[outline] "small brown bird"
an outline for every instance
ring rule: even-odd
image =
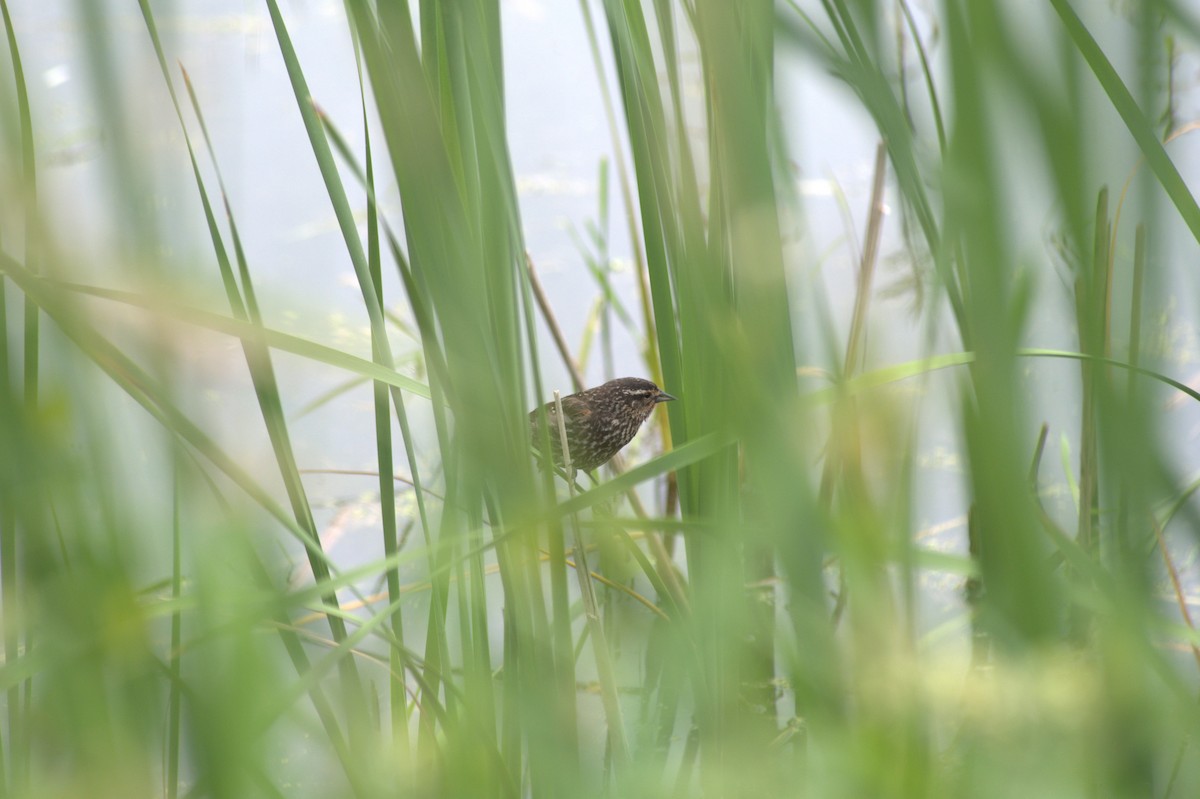
[[[589,471],[607,462],[632,439],[658,403],[677,399],[660,389],[651,381],[634,377],[614,379],[596,387],[561,398],[567,441],[572,462],[576,469]],[[554,402],[545,406],[552,454],[557,465],[563,464]],[[534,447],[540,449],[539,410],[530,412],[530,429]]]

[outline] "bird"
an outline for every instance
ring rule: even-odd
[[[567,442],[572,465],[577,469],[590,471],[612,459],[634,436],[659,403],[678,399],[659,388],[655,383],[639,377],[625,377],[612,380],[595,387],[561,398]],[[555,404],[550,402],[544,406],[552,454],[556,465],[563,466],[563,462]],[[541,408],[529,413],[530,432],[534,447],[540,450],[542,446],[540,428]]]

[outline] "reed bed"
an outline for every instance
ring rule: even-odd
[[[323,67],[292,40],[289,3],[265,0],[256,18],[281,59],[294,112],[360,300],[354,341],[288,324],[226,183],[230,158],[205,121],[213,77],[178,61],[178,10],[169,3],[78,3],[71,12],[89,69],[86,92],[105,130],[95,156],[113,236],[89,259],[71,211],[47,205],[37,82],[22,67],[37,36],[0,0],[7,37],[0,100],[0,516],[0,796],[869,797],[1188,797],[1200,791],[1200,639],[1193,625],[1197,549],[1193,263],[1200,229],[1191,165],[1186,75],[1200,26],[1187,5],[1159,0],[1124,6],[1081,2],[605,0],[579,2],[616,157],[599,158],[596,218],[575,228],[586,320],[563,320],[527,244],[509,143],[503,3],[346,0],[337,19],[354,54],[353,114],[327,112]],[[672,394],[625,457],[576,482],[536,465],[526,412],[551,398],[622,373],[646,375]],[[783,95],[796,75],[821,75],[879,139],[861,208],[845,194],[846,232],[823,252],[795,171],[795,130],[821,130],[822,107],[797,106]],[[112,31],[135,23],[181,142],[170,173],[189,199],[172,199],[131,109],[145,78],[131,79]],[[363,433],[369,469],[315,447],[346,429]],[[333,507],[325,490],[335,475],[368,486],[366,499]],[[189,208],[199,241],[179,234],[178,208]],[[613,252],[629,252],[631,274],[618,271]],[[352,555],[338,539],[357,523]]]

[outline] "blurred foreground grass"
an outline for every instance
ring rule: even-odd
[[[550,395],[540,365],[580,355],[542,332],[555,323],[527,255],[508,144],[500,3],[344,3],[360,74],[361,117],[331,119],[308,88],[321,66],[298,57],[278,2],[263,6],[362,299],[371,345],[359,352],[283,331],[263,308],[197,92],[158,31],[170,4],[136,4],[191,159],[177,165],[198,190],[208,249],[183,251],[165,235],[109,29],[136,8],[80,2],[75,10],[105,137],[100,155],[121,228],[113,264],[79,263],[81,245],[38,193],[43,148],[20,55],[37,44],[0,3],[8,36],[0,115],[0,580],[3,616],[0,794],[16,796],[1048,796],[1196,796],[1200,640],[1191,624],[1196,538],[1194,435],[1171,403],[1199,403],[1169,331],[1195,329],[1193,261],[1200,217],[1178,149],[1186,140],[1175,77],[1200,32],[1190,8],[1160,0],[1115,10],[1099,3],[847,2],[581,1],[598,68],[620,157],[602,170],[600,222],[580,237],[597,298],[588,328],[610,360],[613,331],[636,337],[647,375],[678,397],[652,423],[663,453],[570,492],[557,476],[532,468],[525,412]],[[780,66],[829,74],[872,120],[881,139],[865,229],[848,233],[851,299],[828,295],[829,267],[808,243],[786,143],[795,120],[780,112]],[[339,387],[306,410],[351,393],[373,413],[372,555],[345,560],[330,548],[344,517],[323,508],[294,411],[306,400],[281,363],[335,372]],[[915,352],[896,363],[869,334],[897,323],[877,320],[883,241],[900,241]],[[607,201],[611,182],[633,244],[637,308],[611,289]],[[232,423],[202,398],[240,358],[250,379]],[[918,522],[928,502],[964,519],[947,551],[927,546]],[[930,424],[947,437],[958,472],[924,484]],[[247,463],[230,441],[262,433],[272,457]],[[226,343],[213,372],[191,361],[213,336]],[[400,196],[398,213],[380,212],[375,190]],[[930,603],[952,606],[930,630]]]

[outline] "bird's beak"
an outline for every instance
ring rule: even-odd
[[[677,398],[665,392],[660,391],[658,395],[655,399],[655,403],[658,403],[677,400]]]

